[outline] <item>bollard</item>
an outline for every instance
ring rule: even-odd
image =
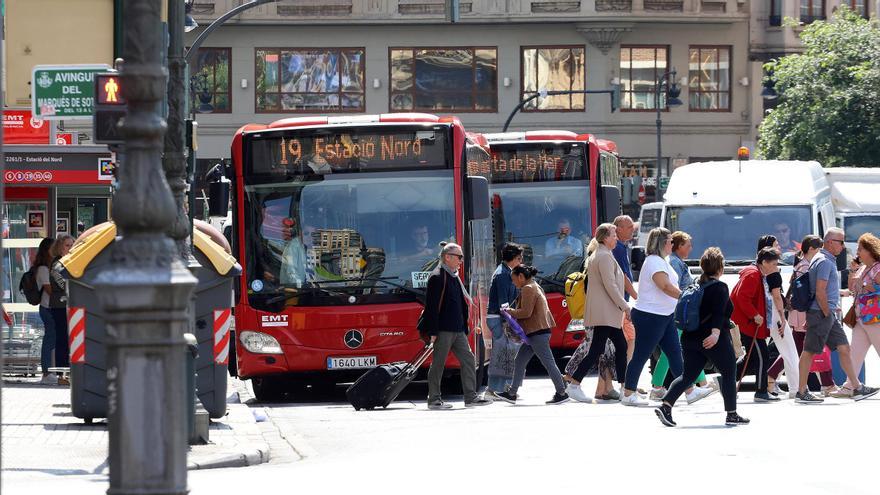
[[[209,423],[208,412],[199,406],[196,391],[196,360],[198,356],[198,342],[195,336],[189,332],[183,335],[187,345],[186,360],[187,409],[188,431],[188,441],[189,445],[198,445],[207,444],[209,439]]]

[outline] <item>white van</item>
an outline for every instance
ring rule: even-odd
[[[638,229],[636,233],[635,245],[645,247],[649,233],[653,229],[661,226],[661,219],[663,206],[663,202],[653,202],[642,205],[638,222]]]
[[[832,201],[835,211],[837,226],[845,230],[846,247],[850,253],[855,256],[858,238],[865,233],[880,235],[880,174],[880,168],[842,168],[825,169],[827,179],[830,185]]]
[[[745,266],[755,261],[757,240],[766,233],[776,236],[783,251],[783,265],[791,263],[803,237],[808,234],[819,234],[834,223],[834,211],[831,201],[830,188],[823,169],[818,162],[752,160],[694,163],[677,168],[672,175],[665,195],[661,220],[662,226],[672,231],[681,230],[693,236],[693,250],[687,264],[695,267],[691,272],[697,272],[698,260],[706,248],[712,246],[720,247],[730,268]],[[737,281],[732,277],[725,277],[725,281],[732,286]],[[740,270],[733,268],[725,271],[732,275]],[[790,268],[782,270],[790,274]]]

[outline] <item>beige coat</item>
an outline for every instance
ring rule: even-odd
[[[607,326],[621,329],[623,315],[628,305],[624,298],[625,276],[612,253],[606,246],[600,244],[589,260],[587,273],[588,277],[588,284],[586,296],[584,326]]]
[[[544,291],[536,281],[533,279],[520,289],[520,294],[516,302],[516,308],[509,309],[507,313],[516,318],[527,335],[542,330],[553,329],[556,325],[555,321],[549,309]]]

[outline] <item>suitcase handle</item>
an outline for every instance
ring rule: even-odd
[[[406,365],[403,371],[402,375],[405,375],[416,370],[426,361],[433,351],[433,342],[430,342],[417,354],[415,358]]]

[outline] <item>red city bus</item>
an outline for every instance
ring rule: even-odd
[[[557,326],[552,332],[551,346],[560,358],[575,348],[584,337],[583,320],[571,320],[564,298],[564,282],[568,274],[582,269],[587,244],[599,223],[611,221],[621,213],[620,168],[615,142],[597,139],[593,135],[556,130],[488,134],[481,135],[490,151],[490,158],[488,162],[470,161],[468,165],[471,175],[483,175],[489,179],[492,205],[493,235],[496,262],[500,262],[500,248],[506,242],[516,242],[525,248],[524,262],[540,269],[539,280],[545,292]]]
[[[471,329],[483,328],[492,258],[487,180],[482,177],[468,177],[463,157],[488,152],[468,144],[463,126],[457,118],[412,113],[359,116],[303,117],[283,119],[268,125],[246,125],[237,132],[232,143],[233,168],[234,252],[244,268],[235,299],[237,375],[251,379],[258,400],[275,400],[296,385],[349,382],[375,365],[411,359],[423,347],[415,326],[421,311],[427,277],[437,265],[440,241],[461,243],[466,257],[462,277],[473,297]],[[486,357],[481,336],[475,331],[470,334],[478,357]],[[485,359],[477,359],[482,372]]]

